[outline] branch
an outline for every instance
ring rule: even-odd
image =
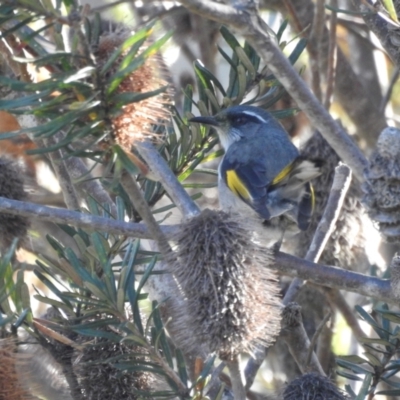
[[[237,355],[231,360],[226,360],[226,364],[229,370],[232,390],[235,399],[240,400],[246,400],[246,392],[242,382],[242,379],[240,369],[239,359]]]
[[[302,110],[306,113],[314,127],[320,131],[323,136],[344,162],[350,166],[358,179],[363,182],[363,174],[369,163],[360,150],[336,121],[332,118],[324,107],[311,92],[305,83],[280,50],[271,40],[267,33],[261,28],[264,24],[257,13],[252,10],[245,11],[239,10],[207,0],[180,0],[180,2],[191,11],[234,28],[246,39],[258,53],[276,77],[290,94]]]
[[[48,153],[48,157],[49,157],[57,178],[61,187],[65,203],[69,209],[76,210],[80,208],[79,199],[70,175],[65,163],[61,149],[52,152]],[[43,144],[39,147],[51,147],[58,143],[54,136],[42,140],[40,139],[36,141]]]
[[[337,101],[344,109],[356,126],[360,136],[364,138],[370,147],[374,147],[380,131],[387,125],[384,115],[376,105],[377,93],[374,89],[379,88],[379,84],[376,79],[368,80],[353,69],[346,57],[339,47],[337,47],[337,61],[335,81],[335,94]],[[314,2],[311,0],[285,0],[284,2],[298,33],[303,32],[306,27],[310,26],[313,20],[314,8]],[[323,48],[324,53],[319,56],[323,73],[327,71],[328,57],[328,44]],[[314,47],[313,43],[309,42],[307,46],[308,52],[314,53],[319,50]],[[325,27],[323,42],[328,43],[328,31]],[[363,85],[365,80],[368,85]],[[365,64],[365,54],[364,56],[364,66]]]
[[[398,298],[390,285],[390,281],[345,270],[337,267],[321,265],[278,251],[275,255],[275,263],[270,266],[283,275],[301,278],[315,284],[357,293],[393,304],[398,304]],[[27,217],[33,219],[37,218],[41,220],[72,225],[90,230],[97,230],[131,237],[151,239],[150,233],[144,224],[136,223],[129,223],[64,209],[54,208],[0,197],[0,212]],[[161,229],[167,238],[174,237],[179,226],[175,225],[162,225]]]
[[[167,163],[152,144],[148,142],[144,142],[136,145],[140,152],[140,153],[152,171],[163,185],[169,196],[182,213],[185,218],[186,218],[198,215],[200,211],[198,207],[179,182]]]
[[[80,228],[87,229],[91,231],[96,230],[107,232],[111,234],[148,239],[153,239],[148,229],[144,224],[136,223],[129,223],[108,218],[101,217],[70,210],[50,207],[0,197],[0,212],[21,216],[33,219],[39,219],[42,221],[72,225]],[[174,235],[179,226],[167,225],[160,226],[162,231],[167,237]]]
[[[146,223],[153,240],[155,239],[162,254],[171,254],[172,250],[164,234],[161,229],[161,227],[156,221],[135,179],[129,175],[127,171],[123,170],[121,178],[121,182],[131,201],[137,211],[141,217]]]
[[[286,276],[297,277],[318,285],[343,290],[360,294],[367,297],[377,299],[392,304],[398,304],[398,300],[390,285],[390,280],[377,278],[359,273],[345,270],[337,267],[317,264],[281,252],[275,254],[275,263],[269,267],[276,269],[278,273]]]
[[[338,218],[347,192],[351,181],[351,170],[344,164],[336,167],[333,181],[327,204],[322,217],[318,224],[311,244],[306,255],[305,260],[314,262],[318,262],[327,242],[335,227]],[[285,295],[283,301],[285,305],[293,301],[297,294],[303,284],[303,279],[295,278],[292,282]]]
[[[330,19],[329,34],[329,45],[327,61],[328,65],[327,67],[326,80],[327,87],[326,88],[324,100],[324,105],[327,110],[329,110],[331,102],[331,98],[334,90],[335,83],[336,67],[337,51],[336,36],[337,20],[337,16],[336,12],[331,11]],[[337,8],[337,0],[331,0],[331,7]]]
[[[371,12],[372,7],[367,1],[353,0],[354,5],[362,14],[363,19],[370,30],[375,34],[395,65],[400,68],[400,59],[399,42],[400,40],[398,27],[381,16],[377,13]]]
[[[313,351],[311,351],[311,356],[309,355],[310,341],[304,328],[301,315],[301,307],[296,303],[289,303],[285,308],[283,312],[281,325],[282,324],[281,336],[285,341],[288,346],[290,352],[302,373],[311,372],[315,372],[321,375],[326,376],[322,368],[319,363],[317,358]]]
[[[84,181],[76,183],[77,190],[83,189],[87,194],[91,196],[100,204],[108,204],[110,208],[111,215],[115,217],[117,216],[117,210],[115,204],[111,198],[109,194],[100,183],[98,179],[93,179],[82,159],[75,157],[65,157],[65,163],[72,178],[76,181],[80,179],[84,176],[86,177]]]
[[[307,367],[310,363],[311,362],[314,351],[313,350],[317,343],[317,341],[325,326],[328,321],[331,317],[331,312],[328,312],[318,326],[313,336],[308,349],[308,352],[305,366]],[[323,369],[321,365],[322,371]],[[318,356],[317,359],[318,361]]]
[[[314,18],[310,35],[309,43],[314,43],[314,46],[310,46],[319,50],[315,52],[310,52],[310,61],[312,86],[314,94],[319,101],[322,101],[322,95],[320,73],[320,64],[319,59],[321,52],[319,51],[322,46],[321,40],[323,36],[323,33],[325,25],[325,7],[324,0],[317,0],[315,9]]]

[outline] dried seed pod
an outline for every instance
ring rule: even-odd
[[[171,90],[159,94],[140,101],[134,102],[123,106],[119,115],[111,117],[112,134],[112,140],[121,146],[125,151],[130,152],[136,141],[140,141],[149,137],[157,137],[153,129],[153,125],[160,125],[165,124],[168,119],[170,114],[167,107],[171,102]],[[146,59],[143,65],[138,68],[131,73],[121,82],[116,90],[116,94],[129,93],[147,93],[159,89],[167,84],[164,78],[166,74],[166,69],[159,54],[155,54]],[[98,48],[96,52],[96,57],[97,65],[101,68],[104,63],[109,59],[111,54],[133,33],[123,27],[121,27],[113,32],[105,32],[99,38]],[[109,72],[110,76],[116,73],[119,66],[125,54],[123,53],[114,63]],[[143,47],[150,45],[147,41]]]
[[[21,368],[25,367],[29,360],[24,354],[20,354],[18,351],[17,339],[11,336],[0,340],[0,356],[1,360],[0,367],[0,398],[10,400],[30,400],[39,399],[38,397],[34,396],[26,385],[26,378],[25,374],[30,372],[26,367],[21,374]],[[24,375],[24,379],[20,378]]]
[[[140,358],[137,354],[144,352],[139,347],[126,345],[121,343],[116,343],[104,338],[91,338],[92,343],[86,345],[82,352],[77,351],[73,354],[72,365],[80,387],[86,398],[91,399],[111,399],[116,398],[120,399],[133,400],[140,398],[139,393],[156,389],[156,384],[154,375],[148,372],[140,371],[123,371],[112,364],[117,363],[116,357],[121,357],[121,361],[131,360],[133,355]],[[88,343],[88,337],[78,336],[77,342]],[[109,361],[109,359],[114,359],[114,361]]]
[[[380,231],[385,239],[389,242],[400,242],[400,141],[400,130],[392,127],[387,127],[381,133],[378,140],[376,149],[370,158],[370,168],[365,175],[366,180],[363,186],[364,196],[363,201],[368,211],[369,216],[377,223]]]
[[[230,359],[242,351],[250,352],[258,342],[268,346],[275,340],[280,328],[280,302],[278,296],[278,288],[275,275],[267,266],[273,262],[273,256],[270,250],[262,247],[253,241],[252,232],[246,228],[245,222],[237,215],[217,210],[204,210],[201,214],[183,223],[180,230],[174,239],[177,243],[176,252],[168,256],[167,260],[181,290],[181,295],[184,299],[184,306],[174,311],[175,319],[173,336],[177,345],[186,351],[195,352],[201,347],[206,353],[217,352],[222,359]]]
[[[308,399],[319,400],[344,400],[349,399],[341,390],[334,385],[330,379],[316,373],[307,373],[300,377],[295,379],[291,382],[288,385],[285,389],[283,395],[283,400],[304,400]]]
[[[27,194],[24,188],[24,183],[23,179],[24,173],[19,163],[8,157],[0,156],[0,196],[11,199],[23,201],[27,199]],[[20,246],[26,236],[29,225],[27,218],[17,215],[0,213],[0,249],[7,249],[15,238],[19,238],[19,244]]]

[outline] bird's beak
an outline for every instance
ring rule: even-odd
[[[218,127],[219,125],[218,121],[213,117],[209,117],[199,116],[200,117],[195,117],[190,119],[189,122],[201,123],[202,124],[214,126],[214,127]]]

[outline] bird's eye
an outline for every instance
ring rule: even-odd
[[[244,117],[240,116],[237,116],[233,118],[233,123],[236,125],[240,125],[245,123],[246,119]]]

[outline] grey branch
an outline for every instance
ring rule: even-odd
[[[312,352],[311,356],[309,356],[310,341],[304,328],[301,315],[301,307],[296,303],[293,302],[286,305],[282,315],[282,326],[281,335],[284,339],[290,352],[302,373],[311,372],[315,372],[325,376],[325,374],[315,354]]]
[[[368,51],[365,51],[365,44],[357,42],[354,46],[361,60],[358,64],[362,63],[363,67],[367,66],[367,72],[351,65],[344,54],[338,46],[337,51],[337,57],[335,81],[335,86],[334,90],[337,101],[344,109],[356,126],[359,133],[367,142],[370,147],[374,146],[380,131],[387,125],[383,114],[376,105],[376,98],[380,99],[380,88],[373,60]],[[312,23],[315,6],[314,0],[286,0],[283,2],[278,2],[278,4],[284,3],[288,10],[290,10],[291,20],[296,21],[295,27],[298,33],[302,31]],[[318,49],[324,52],[318,56],[321,63],[322,73],[327,72],[328,58],[328,49],[329,33],[326,27],[325,27],[321,41],[327,44]],[[318,51],[313,42],[308,42],[307,48],[309,52],[314,53]],[[302,36],[306,36],[307,31]]]
[[[67,157],[65,160],[65,164],[67,167],[70,174],[74,181],[81,179],[84,175],[86,180],[76,183],[77,190],[82,190],[94,198],[98,203],[103,204],[109,204],[111,214],[115,217],[117,216],[117,210],[115,204],[108,193],[100,183],[98,179],[93,179],[82,159],[75,157]]]
[[[279,274],[293,277],[297,277],[319,285],[348,291],[356,293],[392,304],[398,304],[398,299],[391,288],[390,280],[382,279],[355,272],[345,270],[338,267],[316,264],[309,261],[298,258],[282,252],[278,252],[275,256],[275,263],[271,267],[277,270]]]
[[[252,10],[244,11],[240,10],[208,0],[180,0],[180,3],[191,11],[235,29],[251,44],[281,83],[309,118],[312,123],[320,132],[346,164],[350,166],[358,179],[363,182],[363,174],[369,163],[360,150],[338,123],[334,120],[323,106],[311,92],[305,83],[278,47],[274,44],[269,36],[262,28],[264,24],[259,15]]]
[[[351,181],[351,171],[349,167],[343,164],[336,167],[333,181],[327,204],[322,217],[318,225],[311,243],[305,258],[307,261],[318,262],[328,240],[334,229],[338,217],[339,217],[342,206]],[[295,278],[287,291],[282,303],[287,304],[293,301],[303,283],[303,280],[299,278]]]
[[[161,229],[161,227],[156,221],[145,199],[144,198],[139,186],[136,181],[134,177],[130,176],[128,172],[125,169],[122,173],[121,182],[131,201],[135,208],[142,218],[147,225],[150,233],[153,239],[157,241],[158,247],[162,254],[170,254],[172,250],[168,243],[167,239]]]
[[[390,22],[389,18],[385,19],[378,13],[373,11],[373,6],[368,6],[366,2],[358,0],[353,0],[353,3],[358,10],[362,13],[364,21],[369,28],[378,38],[384,48],[396,66],[400,68],[400,53],[399,49],[400,39],[399,28],[394,22]]]
[[[275,256],[275,263],[271,267],[277,270],[279,274],[300,278],[319,285],[357,293],[393,304],[398,304],[398,298],[391,288],[390,281],[345,270],[338,267],[321,265],[278,251]],[[0,197],[0,212],[23,216],[29,218],[35,218],[56,223],[68,224],[90,230],[96,230],[138,238],[152,239],[150,233],[144,224],[136,223],[130,223],[59,208],[54,208]],[[161,230],[167,238],[173,237],[180,226],[174,225],[162,225]]]
[[[120,221],[109,218],[101,217],[70,210],[39,205],[31,203],[8,199],[0,196],[0,212],[8,213],[34,219],[36,218],[42,221],[47,221],[55,223],[67,224],[71,225],[92,231],[97,230],[107,232],[111,234],[122,235],[129,237],[143,238],[148,239],[153,239],[147,227],[143,224]],[[173,235],[178,227],[170,225],[164,225],[160,227],[162,231],[167,237]]]
[[[227,360],[226,363],[230,373],[231,382],[232,386],[232,391],[235,399],[246,400],[246,392],[242,382],[241,371],[240,373],[239,356],[237,355],[231,360]]]
[[[61,150],[57,150],[49,153],[48,155],[62,190],[63,195],[65,203],[69,209],[75,210],[80,208],[78,195],[76,191],[69,172],[66,166],[65,161],[63,158],[63,154]],[[42,147],[49,147],[54,146],[57,142],[55,136],[38,141],[43,143]]]
[[[140,152],[140,153],[150,168],[153,173],[163,185],[169,196],[181,212],[185,218],[197,215],[201,212],[198,207],[179,182],[169,167],[167,163],[152,144],[148,142],[144,142],[136,145]]]

